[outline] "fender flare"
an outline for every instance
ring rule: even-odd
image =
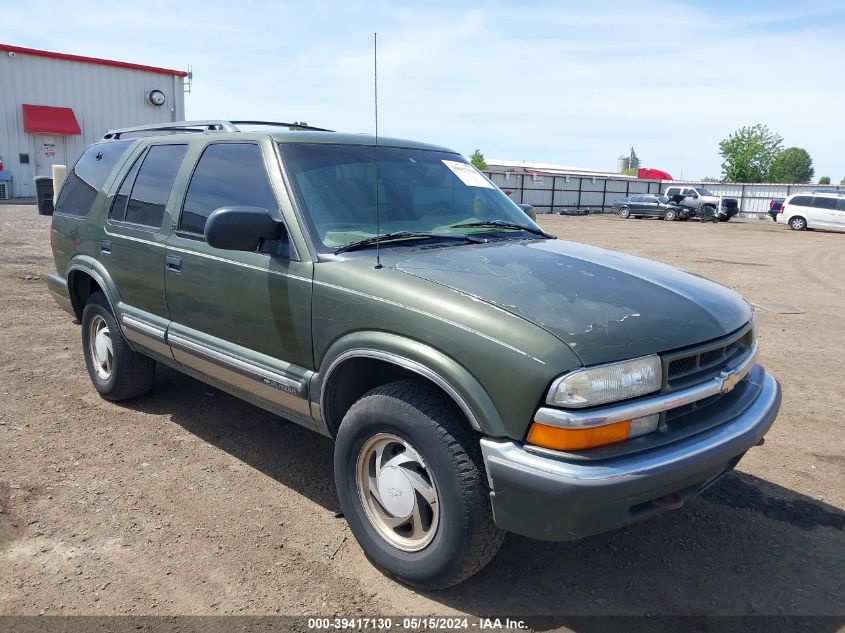
[[[79,309],[80,318],[84,306],[78,306],[73,289],[73,279],[76,273],[81,273],[90,276],[98,285],[105,296],[116,322],[121,335],[126,339],[123,331],[120,313],[117,309],[119,302],[115,300],[116,290],[108,274],[97,261],[86,256],[80,256],[71,261],[67,274],[68,292],[74,310]],[[133,351],[134,347],[130,341],[125,340]]]
[[[418,341],[393,334],[371,331],[359,331],[347,335],[335,341],[324,355],[318,372],[312,376],[309,392],[320,397],[315,403],[322,418],[326,403],[326,391],[336,370],[346,361],[355,358],[368,358],[386,362],[419,375],[441,388],[459,407],[474,429],[488,435],[505,436],[504,425],[493,401],[481,385],[468,370],[451,357],[438,350]],[[324,425],[329,423],[323,419]]]

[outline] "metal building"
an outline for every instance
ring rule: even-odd
[[[185,119],[184,96],[188,72],[143,65],[53,52],[0,44],[0,179],[4,184],[0,191],[6,197],[30,197],[35,195],[34,177],[51,176],[53,164],[72,165],[87,146],[101,138],[108,129]]]

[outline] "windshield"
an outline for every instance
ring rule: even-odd
[[[403,231],[454,235],[496,232],[502,238],[537,238],[535,234],[499,227],[457,227],[453,225],[471,222],[505,221],[536,229],[537,225],[499,189],[458,154],[427,150],[335,144],[288,143],[279,145],[284,161],[318,250],[325,253],[374,236],[376,232],[376,150],[378,154],[378,214],[381,234]],[[455,244],[455,240],[444,240],[443,244]]]
[[[697,187],[697,192],[702,196],[714,196],[713,192],[712,194],[708,189],[701,187]]]

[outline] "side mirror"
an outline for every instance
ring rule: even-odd
[[[220,207],[209,215],[205,223],[204,234],[207,242],[210,246],[221,249],[253,252],[257,251],[275,254],[279,254],[278,243],[284,241],[286,246],[286,231],[283,223],[271,217],[267,209],[258,207],[233,207]]]
[[[532,221],[536,221],[536,214],[533,205],[527,204],[520,204],[518,205]]]

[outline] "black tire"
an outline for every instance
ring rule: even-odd
[[[621,218],[626,219],[630,217],[631,217],[630,209],[627,207],[622,207],[620,210],[619,214]]]
[[[667,209],[664,214],[663,219],[667,221],[673,221],[677,219],[677,212],[673,209]]]
[[[404,380],[375,388],[355,403],[345,415],[337,436],[334,457],[335,479],[341,507],[351,530],[369,560],[385,573],[406,584],[425,589],[440,589],[457,584],[479,571],[494,557],[504,539],[504,533],[495,526],[490,505],[489,494],[478,438],[452,400],[424,381]],[[437,493],[439,518],[428,543],[417,551],[408,551],[390,542],[378,529],[365,508],[366,493],[358,482],[359,460],[366,464],[367,446],[383,437],[395,437],[408,444],[412,453],[424,462],[424,471]],[[411,491],[415,504],[424,503],[416,491]]]
[[[150,390],[154,379],[156,364],[154,360],[131,349],[122,334],[112,313],[108,302],[102,292],[95,292],[89,298],[84,308],[81,321],[83,351],[89,376],[97,392],[105,399],[113,401],[122,401],[142,396]],[[103,325],[111,345],[111,362],[107,372],[95,359],[96,353],[96,335],[91,330],[98,325]],[[92,335],[94,342],[92,346]]]
[[[792,230],[807,230],[807,224],[806,219],[800,216],[793,216],[789,221],[789,225]]]

